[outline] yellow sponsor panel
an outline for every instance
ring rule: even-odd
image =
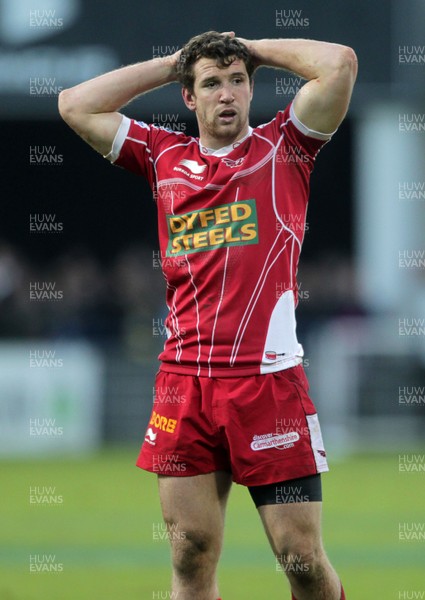
[[[175,256],[200,251],[208,251],[223,247],[258,243],[258,224],[255,198],[243,201],[222,205],[213,208],[203,209],[180,215],[167,215],[169,242],[167,250],[167,256]]]

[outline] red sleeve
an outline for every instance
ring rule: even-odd
[[[152,188],[155,186],[156,179],[155,168],[155,162],[162,150],[177,142],[182,134],[170,131],[162,127],[147,124],[141,121],[135,121],[124,116],[114,140],[111,152],[106,157],[113,163],[137,174],[146,177]]]
[[[331,138],[333,134],[326,134],[314,131],[305,126],[297,117],[293,107],[293,103],[290,103],[284,111],[280,111],[272,121],[262,126],[267,133],[267,137],[271,136],[271,138],[276,145],[285,148],[285,153],[292,154],[296,157],[305,158],[305,162],[310,165],[310,170],[312,170],[315,157],[320,150]]]

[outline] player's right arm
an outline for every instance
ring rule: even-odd
[[[118,111],[137,96],[176,80],[176,73],[175,69],[180,53],[178,52],[171,56],[147,61],[115,70],[62,91],[59,96],[59,110],[60,114],[67,124],[92,147],[103,155],[107,155],[111,151],[112,144],[122,119],[122,115]]]

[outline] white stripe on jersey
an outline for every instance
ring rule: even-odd
[[[147,142],[128,136],[125,138],[128,139],[130,141],[146,146],[146,152],[151,153],[151,151],[147,145]]]
[[[175,214],[174,207],[174,193],[172,190],[171,195],[171,213],[174,214]]]
[[[185,180],[180,178],[169,178],[171,179],[162,180],[158,181],[157,185],[158,189],[160,187],[164,187],[171,184],[177,184],[186,185],[191,188],[198,191],[204,189],[190,181]]]
[[[174,292],[172,305],[171,307],[167,305],[169,310],[170,315],[173,325],[175,335],[177,340],[176,345],[176,362],[180,363],[181,356],[182,352],[182,343],[183,341],[180,334],[178,323],[178,319],[176,309],[177,287],[173,286],[166,280],[166,284],[168,289],[172,290]]]
[[[187,253],[185,256],[188,267],[188,269],[190,276],[192,285],[194,289],[194,299],[196,306],[197,320],[196,324],[198,343],[198,354],[197,359],[198,369],[197,376],[199,376],[201,368],[200,364],[201,348],[200,332],[199,328],[200,320],[200,316],[197,295],[198,290],[195,283],[190,266],[190,262],[188,258]]]
[[[171,178],[158,181],[158,186],[164,186],[176,183],[190,187],[195,190],[214,190],[219,191],[223,189],[225,185],[207,184],[203,187],[197,185],[190,181],[184,180],[180,178],[176,177],[177,178]]]

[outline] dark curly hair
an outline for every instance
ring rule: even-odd
[[[180,59],[176,67],[176,71],[177,77],[181,84],[191,92],[193,92],[195,79],[193,67],[198,60],[202,58],[209,58],[216,59],[218,66],[222,68],[228,67],[236,59],[241,59],[244,63],[251,83],[255,66],[251,55],[246,45],[241,42],[237,39],[228,35],[224,35],[215,31],[209,31],[196,36],[190,39],[184,46],[181,51]]]

